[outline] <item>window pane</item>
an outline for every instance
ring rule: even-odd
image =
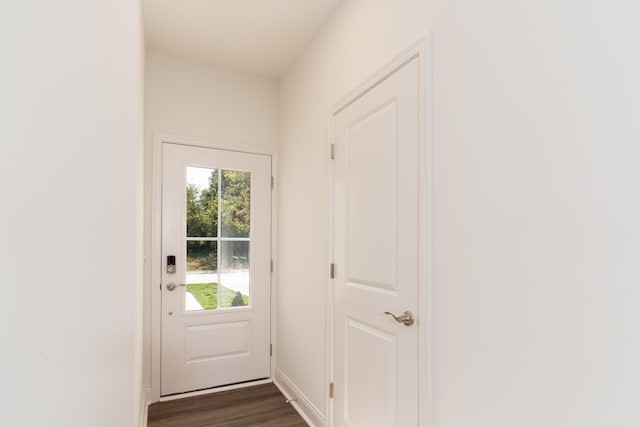
[[[185,310],[189,311],[198,310],[205,310],[216,309],[218,305],[217,300],[217,259],[218,253],[217,242],[213,241],[187,241],[187,260],[185,304]]]
[[[218,171],[215,169],[192,167],[186,167],[186,181],[187,237],[216,237],[218,226]]]
[[[220,276],[220,307],[222,308],[249,305],[250,286],[249,253],[250,242],[246,241],[226,241],[221,243]]]
[[[250,188],[251,176],[250,172],[237,171],[233,170],[222,170],[221,184],[222,200],[220,205],[221,213],[221,231],[222,237],[250,237]]]

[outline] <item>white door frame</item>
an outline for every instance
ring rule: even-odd
[[[327,114],[327,153],[331,153],[334,127],[334,116],[362,96],[412,59],[418,58],[419,74],[419,127],[420,152],[419,159],[420,177],[419,192],[421,196],[419,204],[419,269],[418,300],[419,307],[417,319],[420,327],[418,340],[419,380],[419,427],[432,427],[431,362],[431,326],[432,281],[433,199],[432,183],[433,121],[432,61],[433,49],[433,36],[430,32],[399,55],[330,109]],[[334,377],[334,336],[333,332],[334,300],[334,280],[327,274],[326,298],[327,342],[325,397],[326,426],[333,426],[333,401],[329,396],[330,386]],[[329,237],[327,260],[327,266],[335,262],[334,249],[335,241],[334,196],[335,192],[334,185],[335,170],[331,155],[327,155],[329,220],[327,233]]]
[[[216,140],[165,133],[159,133],[153,132],[152,157],[151,230],[151,246],[150,263],[151,269],[150,280],[151,308],[151,391],[150,402],[154,402],[226,390],[256,384],[271,382],[274,376],[276,349],[274,345],[271,359],[270,378],[266,380],[207,390],[201,392],[187,393],[167,398],[161,398],[160,389],[161,367],[160,363],[161,351],[161,292],[160,288],[162,263],[161,255],[162,219],[162,143],[169,143],[238,152],[271,156],[272,172],[273,179],[277,179],[277,151],[275,147],[252,145],[228,141]],[[271,204],[272,217],[271,230],[271,256],[274,266],[271,276],[271,333],[271,343],[276,343],[276,318],[275,313],[277,265],[276,259],[277,249],[276,239],[277,209],[277,186],[273,186]]]

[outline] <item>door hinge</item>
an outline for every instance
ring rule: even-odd
[[[270,272],[273,273],[274,269],[274,263],[272,259],[270,262]]]
[[[330,265],[330,278],[335,278],[335,269],[336,271],[335,264],[333,263],[331,264]]]
[[[270,344],[270,356],[273,356],[273,346],[274,345]]]
[[[330,383],[329,388],[329,396],[332,400],[334,397],[334,383]]]
[[[331,144],[330,149],[330,157],[331,159],[335,159],[335,144]]]
[[[275,177],[271,176],[271,189],[274,189],[274,178]]]
[[[162,283],[159,284],[159,289],[162,290]]]

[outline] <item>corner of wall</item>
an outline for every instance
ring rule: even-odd
[[[325,417],[311,402],[301,391],[283,372],[276,367],[274,379],[274,383],[276,386],[288,400],[292,400],[290,403],[293,407],[308,424],[312,427],[323,427],[327,426]]]
[[[151,396],[151,388],[145,385],[145,387],[143,388],[140,402],[143,403],[140,405],[139,422],[139,427],[146,427],[148,422],[148,408],[150,404]]]

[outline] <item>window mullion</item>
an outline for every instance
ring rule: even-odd
[[[217,276],[217,308],[219,309],[221,306],[221,285],[220,280],[221,276],[220,272],[221,268],[222,249],[221,232],[222,228],[221,224],[222,190],[222,172],[221,168],[218,168],[218,173],[217,216],[217,241],[218,253],[216,258],[217,264],[217,270],[216,268]]]

